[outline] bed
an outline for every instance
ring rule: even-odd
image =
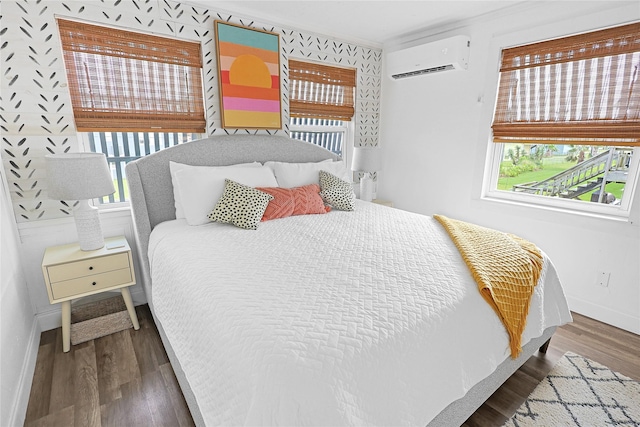
[[[228,224],[209,223],[192,227],[185,218],[177,218],[170,162],[198,166],[220,166],[269,161],[299,163],[339,162],[337,155],[313,145],[279,136],[224,135],[175,146],[130,163],[126,167],[144,289],[152,314],[196,425],[408,425],[457,426],[464,422],[491,394],[537,350],[547,344],[556,328],[572,320],[555,268],[545,255],[542,273],[532,297],[520,357],[510,358],[508,338],[497,316],[479,294],[472,277],[451,239],[433,218],[357,200],[353,213],[335,210],[323,215],[302,215],[262,222],[257,230],[244,230]]]

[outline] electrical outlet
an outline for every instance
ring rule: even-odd
[[[600,286],[604,287],[608,287],[609,283],[610,276],[610,272],[598,272],[597,275],[597,279],[596,283]]]

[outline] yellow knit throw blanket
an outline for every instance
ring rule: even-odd
[[[440,215],[433,215],[447,231],[460,252],[478,285],[481,294],[497,314],[508,332],[510,340],[511,357],[515,359],[521,352],[521,339],[526,323],[530,300],[542,270],[543,258],[537,246],[519,237],[465,222],[448,218]]]

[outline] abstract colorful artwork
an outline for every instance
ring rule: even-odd
[[[239,26],[215,20],[215,28],[218,58],[218,68],[223,128],[281,129],[279,43],[279,35],[273,33]]]

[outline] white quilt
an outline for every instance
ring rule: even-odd
[[[482,297],[459,253],[441,225],[429,217],[358,201],[355,212],[332,211],[328,214],[292,217],[263,223],[254,232],[219,223],[190,228],[182,219],[163,223],[152,232],[149,251],[153,287],[151,298],[156,313],[187,377],[207,425],[425,425],[443,409],[488,375],[509,355],[508,335],[495,313]],[[522,344],[541,335],[545,328],[572,320],[555,269],[545,256],[544,270],[534,295]]]

